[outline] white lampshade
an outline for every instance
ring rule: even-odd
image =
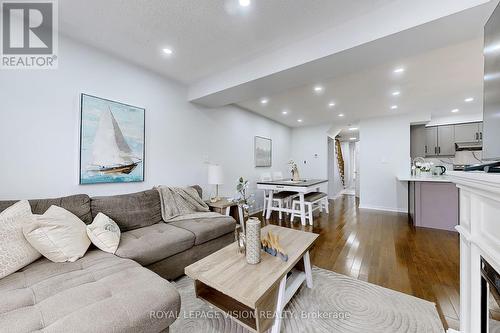
[[[223,175],[222,168],[220,165],[209,165],[208,168],[208,184],[215,185],[219,185],[224,183],[223,179]]]

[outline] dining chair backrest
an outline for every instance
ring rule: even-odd
[[[283,180],[283,173],[280,171],[275,171],[277,172],[273,172],[273,180]]]
[[[261,177],[261,181],[271,181],[272,179],[271,174],[269,173],[263,173],[262,175],[261,173],[260,179]]]

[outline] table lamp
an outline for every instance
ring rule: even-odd
[[[208,168],[208,184],[211,185],[216,185],[216,193],[215,197],[211,198],[210,201],[212,202],[216,202],[220,200],[218,192],[218,186],[222,184],[223,184],[223,178],[222,167],[219,165],[209,165]]]

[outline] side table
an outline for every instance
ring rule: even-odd
[[[221,198],[221,200],[214,202],[210,202],[210,200],[205,201],[210,208],[211,211],[219,213],[227,216],[231,216],[240,223],[243,233],[246,233],[244,218],[243,210],[241,206],[236,202],[230,201],[226,198]]]

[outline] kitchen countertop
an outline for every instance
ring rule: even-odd
[[[403,176],[399,176],[396,178],[400,181],[419,182],[452,182],[448,176],[447,175],[435,176],[417,176],[405,175]]]

